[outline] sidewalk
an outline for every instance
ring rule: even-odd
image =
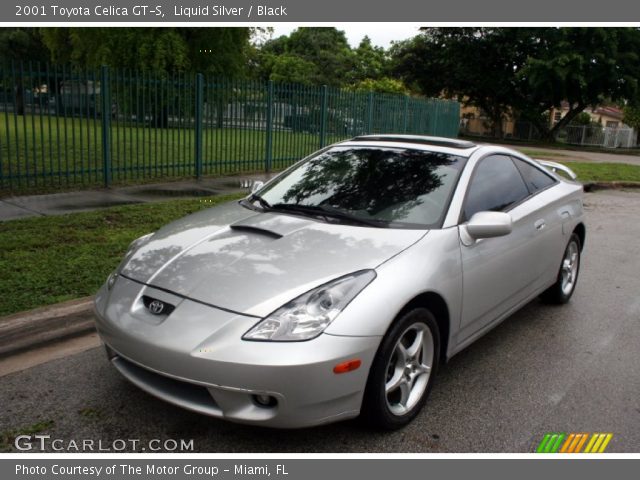
[[[163,183],[109,188],[47,194],[19,196],[0,198],[0,221],[4,221],[27,217],[59,215],[124,205],[163,201],[179,198],[193,198],[242,192],[247,192],[254,181],[264,181],[276,174],[263,173],[210,178],[179,181]]]

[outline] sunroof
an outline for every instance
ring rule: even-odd
[[[458,149],[468,149],[477,146],[473,142],[443,137],[420,136],[414,135],[394,135],[365,135],[354,137],[349,141],[375,141],[394,142],[413,143],[427,145],[439,146]]]

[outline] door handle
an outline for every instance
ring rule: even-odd
[[[535,229],[540,231],[544,229],[546,225],[544,219],[538,219],[534,224]]]

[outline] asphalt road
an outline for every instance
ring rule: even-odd
[[[100,347],[50,362],[0,378],[0,441],[9,449],[15,434],[35,431],[68,441],[85,439],[102,440],[107,447],[114,439],[139,439],[144,446],[151,439],[193,439],[195,451],[222,452],[531,452],[546,432],[613,432],[607,452],[640,452],[640,194],[636,192],[603,191],[587,195],[588,229],[578,289],[569,305],[554,308],[535,301],[443,366],[426,408],[412,424],[400,432],[386,433],[371,431],[353,421],[307,430],[281,431],[232,424],[184,411],[151,397],[125,381],[110,367]]]

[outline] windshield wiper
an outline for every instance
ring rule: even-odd
[[[305,205],[284,203],[276,203],[269,208],[273,211],[287,211],[315,217],[324,217],[328,222],[328,218],[332,218],[347,221],[353,223],[380,228],[386,228],[389,226],[388,222],[381,220],[365,219],[332,207],[326,206]]]
[[[250,195],[249,200],[251,202],[255,202],[257,201],[261,207],[265,210],[268,210],[272,208],[269,202],[264,199],[264,198],[257,194],[254,193]]]

